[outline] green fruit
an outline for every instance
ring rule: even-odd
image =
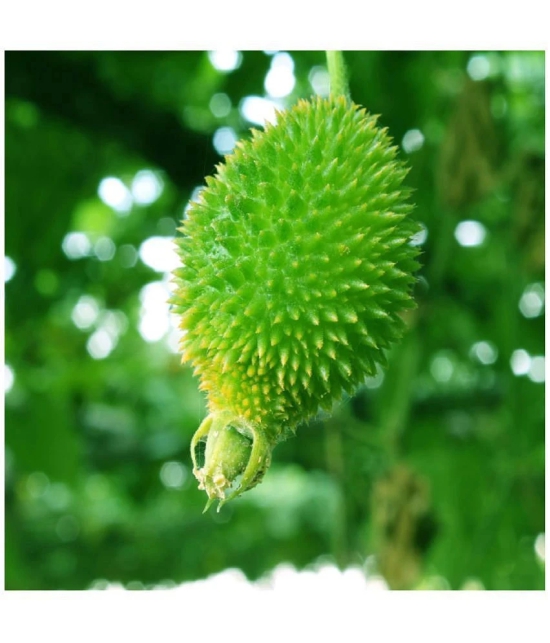
[[[385,130],[375,127],[376,118],[342,97],[299,102],[262,131],[252,130],[252,139],[240,143],[219,167],[196,202],[192,202],[177,242],[183,266],[175,271],[176,288],[172,301],[181,317],[183,359],[191,363],[207,395],[210,413],[194,438],[193,451],[199,439],[208,440],[205,465],[194,469],[209,498],[230,499],[255,484],[268,466],[272,447],[320,409],[330,409],[345,391],[351,395],[367,376],[375,374],[377,364],[385,365],[384,350],[401,337],[405,326],[400,314],[415,305],[410,295],[418,250],[408,243],[418,227],[408,216],[412,208],[407,202],[409,191],[401,185],[407,172]],[[237,444],[241,435],[250,441],[250,454]],[[234,452],[233,446],[240,456],[231,456],[232,465],[223,465],[224,453]],[[214,425],[218,448],[208,451]],[[223,476],[229,484],[214,485],[213,475]]]

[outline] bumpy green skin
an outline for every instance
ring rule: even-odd
[[[414,304],[410,292],[415,277],[417,250],[407,242],[419,228],[410,218],[409,191],[401,185],[407,172],[386,132],[375,125],[376,118],[342,98],[306,100],[278,115],[277,123],[252,133],[252,139],[237,144],[235,152],[227,158],[189,209],[177,242],[183,266],[175,271],[176,289],[172,302],[181,316],[183,358],[192,364],[208,397],[210,420],[223,412],[226,426],[232,426],[255,442],[262,441],[263,456],[302,421],[314,416],[320,408],[330,409],[344,392],[353,393],[366,377],[375,373],[377,363],[385,365],[384,350],[401,337],[405,326],[400,315]],[[233,496],[249,488],[242,483]],[[208,429],[198,429],[208,439]],[[209,497],[220,495],[207,489]]]

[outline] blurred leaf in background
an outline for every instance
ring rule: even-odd
[[[189,442],[206,411],[197,383],[177,353],[178,327],[166,303],[176,260],[172,242],[188,202],[238,140],[300,98],[328,94],[328,75],[323,51],[28,52],[6,53],[5,385],[6,389],[6,589],[85,589],[116,581],[131,589],[176,584],[236,567],[255,580],[284,562],[302,569],[322,559],[383,575],[389,588],[544,589],[544,266],[544,120],[545,58],[543,52],[378,51],[346,52],[353,100],[380,115],[411,168],[408,181],[415,190],[416,216],[425,229],[414,240],[422,249],[422,267],[406,339],[389,354],[389,370],[371,379],[329,417],[320,417],[275,450],[274,464],[262,484],[218,513],[201,514],[204,500],[190,469]]]

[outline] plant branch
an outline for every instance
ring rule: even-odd
[[[326,51],[328,69],[330,80],[331,96],[336,97],[342,95],[349,101],[351,100],[347,71],[344,60],[343,53],[340,51]]]

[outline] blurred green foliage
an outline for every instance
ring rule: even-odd
[[[147,254],[147,239],[173,237],[188,200],[221,158],[224,140],[249,136],[244,97],[266,97],[265,78],[278,65],[292,71],[295,82],[281,107],[326,89],[324,52],[242,52],[226,71],[206,52],[6,52],[6,256],[6,338],[6,589],[86,589],[101,579],[124,582],[128,588],[177,583],[236,566],[255,579],[285,560],[301,568],[324,556],[342,566],[357,564],[383,573],[390,587],[470,587],[473,579],[487,589],[543,589],[544,563],[534,550],[544,526],[544,52],[346,52],[353,100],[380,115],[411,167],[408,182],[415,190],[416,216],[426,227],[417,300],[406,339],[389,355],[390,367],[327,416],[319,417],[274,451],[274,463],[263,484],[220,511],[201,514],[205,500],[190,472],[189,442],[206,409],[190,369],[181,365],[162,292],[167,292],[169,250]]]

